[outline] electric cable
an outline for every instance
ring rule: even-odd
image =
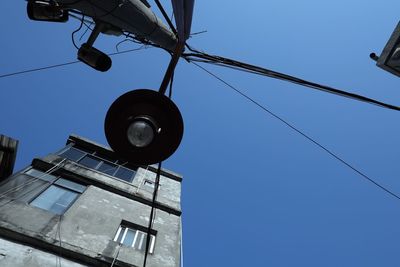
[[[111,267],[113,267],[119,255],[120,250],[122,246],[122,245],[123,244],[119,243],[117,251],[110,266]]]
[[[69,16],[73,18],[79,20],[77,21],[81,21],[82,14],[83,15],[84,15],[83,13],[73,10],[68,10],[69,14]],[[91,20],[85,18],[84,21],[86,23],[93,24],[94,22],[95,21]],[[80,16],[77,16],[78,14]],[[85,24],[86,26],[88,25],[86,24]],[[76,13],[77,15],[75,15]]]
[[[178,33],[171,20],[168,16],[165,10],[162,5],[159,1],[160,0],[154,0],[154,1],[161,12],[164,18],[169,26],[171,30],[177,37]]]
[[[45,70],[60,67],[70,65],[78,63],[81,63],[81,61],[77,60],[75,61],[74,61],[58,64],[48,66],[25,70],[11,73],[5,74],[0,75],[0,79],[6,77],[19,75],[27,73]],[[147,49],[152,47],[150,46],[143,46],[138,48],[121,51],[107,54],[108,56],[112,56],[127,53],[137,51],[144,49]]]
[[[42,180],[42,178],[48,175],[50,175],[59,169],[62,168],[62,164],[66,163],[65,162],[65,159],[64,159],[60,161],[60,162],[53,166],[49,169],[41,174],[39,177],[30,175],[28,173],[28,175],[33,177],[34,178],[30,181],[28,181],[10,188],[4,192],[3,191],[0,195],[0,199],[1,199],[7,196],[7,194],[16,192],[22,188],[35,182],[38,180]]]
[[[19,199],[24,197],[32,192],[33,192],[43,186],[44,185],[39,183],[39,184],[29,190],[25,190],[25,192],[17,197],[7,197],[7,194],[14,193],[18,192],[21,189],[31,184],[33,184],[40,180],[47,175],[50,175],[60,169],[65,162],[66,160],[64,159],[43,173],[38,177],[30,177],[33,179],[31,179],[11,188],[7,190],[0,195],[0,201],[6,198],[9,200],[1,204],[0,207],[1,208]],[[30,175],[28,174],[28,176],[32,176]]]
[[[147,230],[146,242],[146,246],[143,264],[143,267],[145,267],[147,262],[147,258],[149,251],[151,236],[151,232],[152,228],[153,220],[155,209],[156,200],[159,186],[160,177],[161,173],[161,168],[162,162],[159,162],[156,175],[155,184],[153,194],[153,198],[151,204],[151,210],[149,220],[149,224]]]
[[[57,227],[56,236],[56,240],[58,237],[59,243],[59,252],[57,256],[56,254],[56,265],[57,267],[59,266],[61,267],[62,265],[62,245],[61,234],[61,230],[62,216],[60,213],[59,217],[59,221]]]
[[[195,62],[191,62],[195,65],[227,86],[246,99],[257,106],[265,112],[269,114],[280,121],[287,126],[317,146],[337,160],[352,170],[366,180],[370,182],[387,193],[399,200],[400,200],[400,196],[395,193],[389,189],[382,185],[347,162],[325,146],[320,143],[302,131],[297,128],[292,124],[287,121],[271,111],[267,108],[261,104],[245,94],[241,91],[215,74],[205,68],[201,66]]]
[[[363,102],[398,111],[400,111],[400,107],[382,102],[377,100],[353,93],[341,90],[328,86],[309,81],[302,79],[289,75],[268,69],[238,61],[232,59],[226,58],[219,56],[210,55],[196,50],[187,45],[187,46],[193,53],[184,53],[182,56],[189,62],[199,62],[211,64],[235,69],[241,71],[269,77],[293,83],[310,88],[326,92],[351,99]]]
[[[190,34],[189,38],[191,38],[196,35],[200,35],[201,34],[209,32],[206,30],[201,30],[203,31],[195,32]]]
[[[79,48],[76,44],[75,41],[75,37],[74,37],[76,33],[80,31],[84,23],[84,21],[85,15],[82,15],[80,26],[74,31],[72,32],[71,36],[72,42],[75,47],[75,48],[79,50]]]
[[[79,39],[79,41],[81,41],[83,37],[84,37],[89,30],[94,30],[89,27],[95,22],[90,22],[88,26],[85,22],[83,22],[86,27],[86,29],[82,34]]]

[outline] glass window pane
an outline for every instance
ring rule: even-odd
[[[145,252],[146,248],[147,238],[147,234],[143,232],[139,232],[138,239],[136,242],[135,247],[139,250]],[[154,247],[155,236],[151,235],[150,234],[149,247],[149,253],[153,253]]]
[[[137,231],[132,229],[128,229],[128,230],[125,237],[123,241],[123,244],[127,246],[132,246],[135,236]]]
[[[63,214],[70,204],[75,200],[78,195],[78,193],[53,185],[48,188],[34,200],[31,203],[31,205],[50,211],[56,214]]]
[[[151,239],[150,241],[149,252],[150,254],[154,253],[155,237],[154,235],[150,235]]]
[[[61,178],[60,178],[54,183],[56,184],[67,188],[78,192],[82,194],[86,187],[86,186]]]
[[[79,161],[80,164],[93,169],[97,169],[96,168],[101,161],[101,160],[98,159],[94,157],[88,155]]]
[[[120,243],[125,231],[126,227],[121,226],[120,229],[117,239],[114,240],[115,242]]]
[[[103,163],[99,166],[98,170],[104,173],[111,175],[113,175],[117,169],[118,166],[114,164],[107,162],[101,162]]]
[[[56,178],[56,177],[52,175],[46,173],[35,169],[29,169],[29,170],[25,172],[25,173],[45,181],[52,182],[57,179]]]
[[[135,171],[125,168],[121,166],[120,166],[118,170],[117,171],[114,176],[120,179],[124,180],[128,182],[131,182],[135,173]]]
[[[116,160],[115,159],[110,157],[111,156],[106,155],[96,152],[94,152],[93,155],[99,158],[100,158],[105,161],[112,163],[116,163]]]
[[[73,161],[77,161],[83,157],[86,153],[77,149],[70,147],[65,151],[59,154],[62,157],[69,159]]]
[[[148,236],[144,233],[140,232],[140,236],[139,234],[138,239],[136,243],[136,248],[141,251],[145,251],[146,247],[147,238],[145,237]]]

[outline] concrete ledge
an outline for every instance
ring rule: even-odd
[[[64,242],[61,242],[61,246],[59,240],[48,238],[50,237],[43,236],[37,233],[30,232],[19,228],[13,229],[13,226],[4,222],[0,222],[0,236],[4,239],[33,247],[49,253],[53,254],[80,264],[89,265],[87,266],[109,267],[113,260],[113,258],[105,257],[100,254],[74,246]],[[114,266],[123,267],[138,267],[136,266],[118,261],[115,261]]]
[[[80,147],[85,148],[89,150],[98,151],[99,153],[104,155],[108,157],[118,159],[118,158],[115,154],[115,153],[112,149],[108,147],[90,140],[80,136],[73,134],[71,134],[68,139],[66,144],[72,144],[70,143],[77,144],[79,148]],[[174,180],[181,182],[183,177],[179,174],[166,169],[161,168],[161,175],[165,176]],[[135,168],[138,167],[147,168],[147,167],[151,170],[155,172],[157,171],[157,165],[151,165],[147,166],[139,165],[129,165],[128,163],[127,167]]]
[[[84,175],[84,171],[78,175],[76,170],[68,170],[68,166],[66,166],[55,171],[54,174],[63,176],[71,180],[88,185],[92,185],[114,193],[128,198],[150,206],[152,206],[152,202],[151,199],[147,199],[140,196],[134,194],[131,190],[127,189],[125,190],[116,186],[111,183],[106,183],[98,179],[92,179],[93,175]],[[156,201],[155,208],[177,216],[181,216],[182,211],[164,204]],[[55,166],[55,164],[47,162],[41,159],[34,159],[32,162],[32,166],[43,171],[46,171],[51,168]],[[112,181],[115,183],[117,181]]]

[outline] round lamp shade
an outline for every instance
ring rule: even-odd
[[[110,147],[122,158],[133,164],[146,165],[157,163],[163,161],[173,154],[180,144],[183,134],[183,119],[177,107],[169,98],[158,92],[146,89],[139,89],[128,92],[121,96],[112,104],[107,113],[105,121],[105,134]]]

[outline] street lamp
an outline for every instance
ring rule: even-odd
[[[380,56],[378,56],[374,53],[371,53],[369,56],[377,62],[376,65],[381,68],[391,73],[400,77],[400,22],[396,27],[387,43],[382,52]]]
[[[166,96],[156,91],[145,89],[138,89],[126,93],[113,102],[107,113],[105,121],[105,132],[107,140],[112,149],[122,157],[133,164],[146,165],[161,162],[173,154],[180,144],[183,134],[183,119],[176,105]]]

